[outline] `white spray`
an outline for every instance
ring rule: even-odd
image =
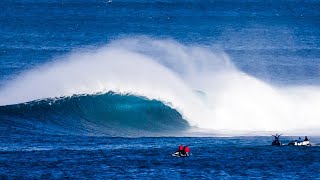
[[[152,99],[157,99],[178,110],[192,126],[219,131],[237,132],[278,131],[290,131],[297,130],[305,132],[311,129],[320,128],[320,94],[319,87],[274,87],[242,72],[235,68],[225,53],[221,52],[215,52],[207,48],[195,46],[185,46],[171,40],[156,40],[148,38],[135,38],[118,40],[94,52],[74,53],[67,57],[22,74],[14,80],[5,85],[0,91],[0,105],[16,104],[41,99],[68,96],[79,94],[96,94],[110,91],[140,95]]]

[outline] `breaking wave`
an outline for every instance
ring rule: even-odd
[[[153,128],[157,131],[168,130],[177,128],[195,127],[212,131],[228,132],[233,133],[237,131],[242,132],[296,131],[308,132],[312,129],[320,128],[320,110],[320,92],[318,86],[276,86],[266,83],[239,70],[234,66],[225,52],[197,45],[184,45],[172,40],[161,40],[142,37],[116,40],[97,50],[80,50],[65,57],[53,61],[38,68],[25,72],[12,81],[7,83],[0,91],[0,113],[8,118],[18,116],[38,122],[50,121],[51,124],[66,124],[71,127],[78,126],[74,129],[103,131],[100,126],[109,132],[117,133],[118,127],[142,130],[149,130]],[[80,122],[87,125],[79,127]]]
[[[10,126],[13,124],[23,130],[33,127],[32,131],[36,131],[48,133],[103,135],[120,136],[135,136],[151,134],[156,135],[160,135],[164,133],[169,133],[173,134],[176,131],[181,131],[186,129],[188,125],[178,112],[158,101],[145,99],[146,98],[129,95],[122,95],[111,93],[92,95],[83,95],[54,99],[48,99],[15,105],[12,105],[0,107],[0,118],[7,121],[6,123],[2,122],[2,126]]]

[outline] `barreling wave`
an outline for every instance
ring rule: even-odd
[[[96,94],[105,94],[109,92],[114,92],[120,94],[132,94],[129,98],[145,97],[149,100],[145,107],[152,106],[156,102],[170,108],[164,114],[174,124],[166,123],[165,118],[159,120],[156,114],[160,109],[155,108],[151,117],[153,123],[158,123],[159,129],[170,129],[169,125],[175,128],[176,122],[183,123],[185,118],[189,126],[213,131],[228,132],[232,134],[238,132],[261,132],[280,131],[285,133],[297,131],[307,133],[312,129],[320,129],[320,94],[319,87],[299,85],[292,86],[288,85],[276,86],[266,83],[239,70],[234,66],[227,54],[210,48],[194,45],[187,46],[172,40],[161,40],[142,37],[116,40],[101,49],[82,52],[75,52],[65,57],[24,73],[5,85],[0,91],[0,106],[12,105],[13,109],[25,106],[34,113],[38,113],[33,108],[44,108],[40,111],[46,117],[52,111],[46,112],[50,105],[44,105],[48,101],[40,101],[40,107],[35,104],[21,105],[21,103],[50,98],[69,97],[73,97],[65,104],[66,98],[55,102],[55,113],[65,112],[58,120],[65,122],[64,117],[73,116],[80,116],[74,119],[82,120],[83,113],[91,106],[84,106],[83,112],[64,111],[72,102],[89,98],[85,96],[78,97],[77,95],[85,94],[89,95],[90,99],[95,99]],[[140,121],[146,117],[144,112],[132,121],[131,116],[123,112],[123,116],[118,120],[106,121],[115,123],[120,122],[121,126],[133,127],[134,122],[139,122],[137,129],[144,129]],[[94,111],[84,116],[91,121],[101,122],[99,111]],[[95,106],[94,103],[102,103],[102,100],[90,104],[94,107],[103,108],[103,105]],[[113,116],[112,110],[104,114]],[[79,104],[70,106],[74,108],[80,108]],[[100,96],[100,99],[104,99],[110,95]],[[12,116],[19,112],[13,110]],[[177,113],[172,119],[172,114]]]
[[[47,99],[15,105],[1,106],[0,111],[1,126],[16,124],[20,121],[20,129],[25,130],[33,126],[33,131],[37,131],[47,133],[57,133],[78,134],[99,135],[122,136],[136,136],[155,135],[172,134],[184,130],[188,127],[188,123],[184,120],[178,112],[158,101],[154,100],[149,100],[145,98],[131,95],[121,95],[110,92],[105,94],[87,95],[82,95],[52,99]]]

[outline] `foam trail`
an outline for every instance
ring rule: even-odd
[[[191,125],[201,128],[224,131],[241,131],[245,132],[266,131],[289,131],[298,130],[306,132],[310,129],[320,128],[320,113],[317,109],[320,105],[320,94],[319,87],[298,86],[294,87],[275,87],[265,83],[236,69],[232,64],[225,53],[213,51],[207,48],[196,46],[186,46],[171,40],[158,40],[147,38],[133,38],[114,41],[105,47],[99,49],[94,52],[74,53],[63,59],[44,65],[39,68],[26,72],[7,84],[0,92],[0,105],[16,104],[46,98],[52,98],[66,96],[71,96],[75,94],[93,94],[111,91],[122,93],[127,93],[139,95],[159,100],[178,110]]]

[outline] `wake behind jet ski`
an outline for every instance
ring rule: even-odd
[[[274,135],[271,135],[275,138],[273,142],[272,141],[272,146],[281,146],[282,144],[279,139],[279,137],[283,134],[278,135],[278,134]]]
[[[306,138],[302,141],[300,137],[299,138],[298,140],[295,140],[289,143],[288,145],[291,146],[311,146],[311,144],[307,136],[304,137]]]

